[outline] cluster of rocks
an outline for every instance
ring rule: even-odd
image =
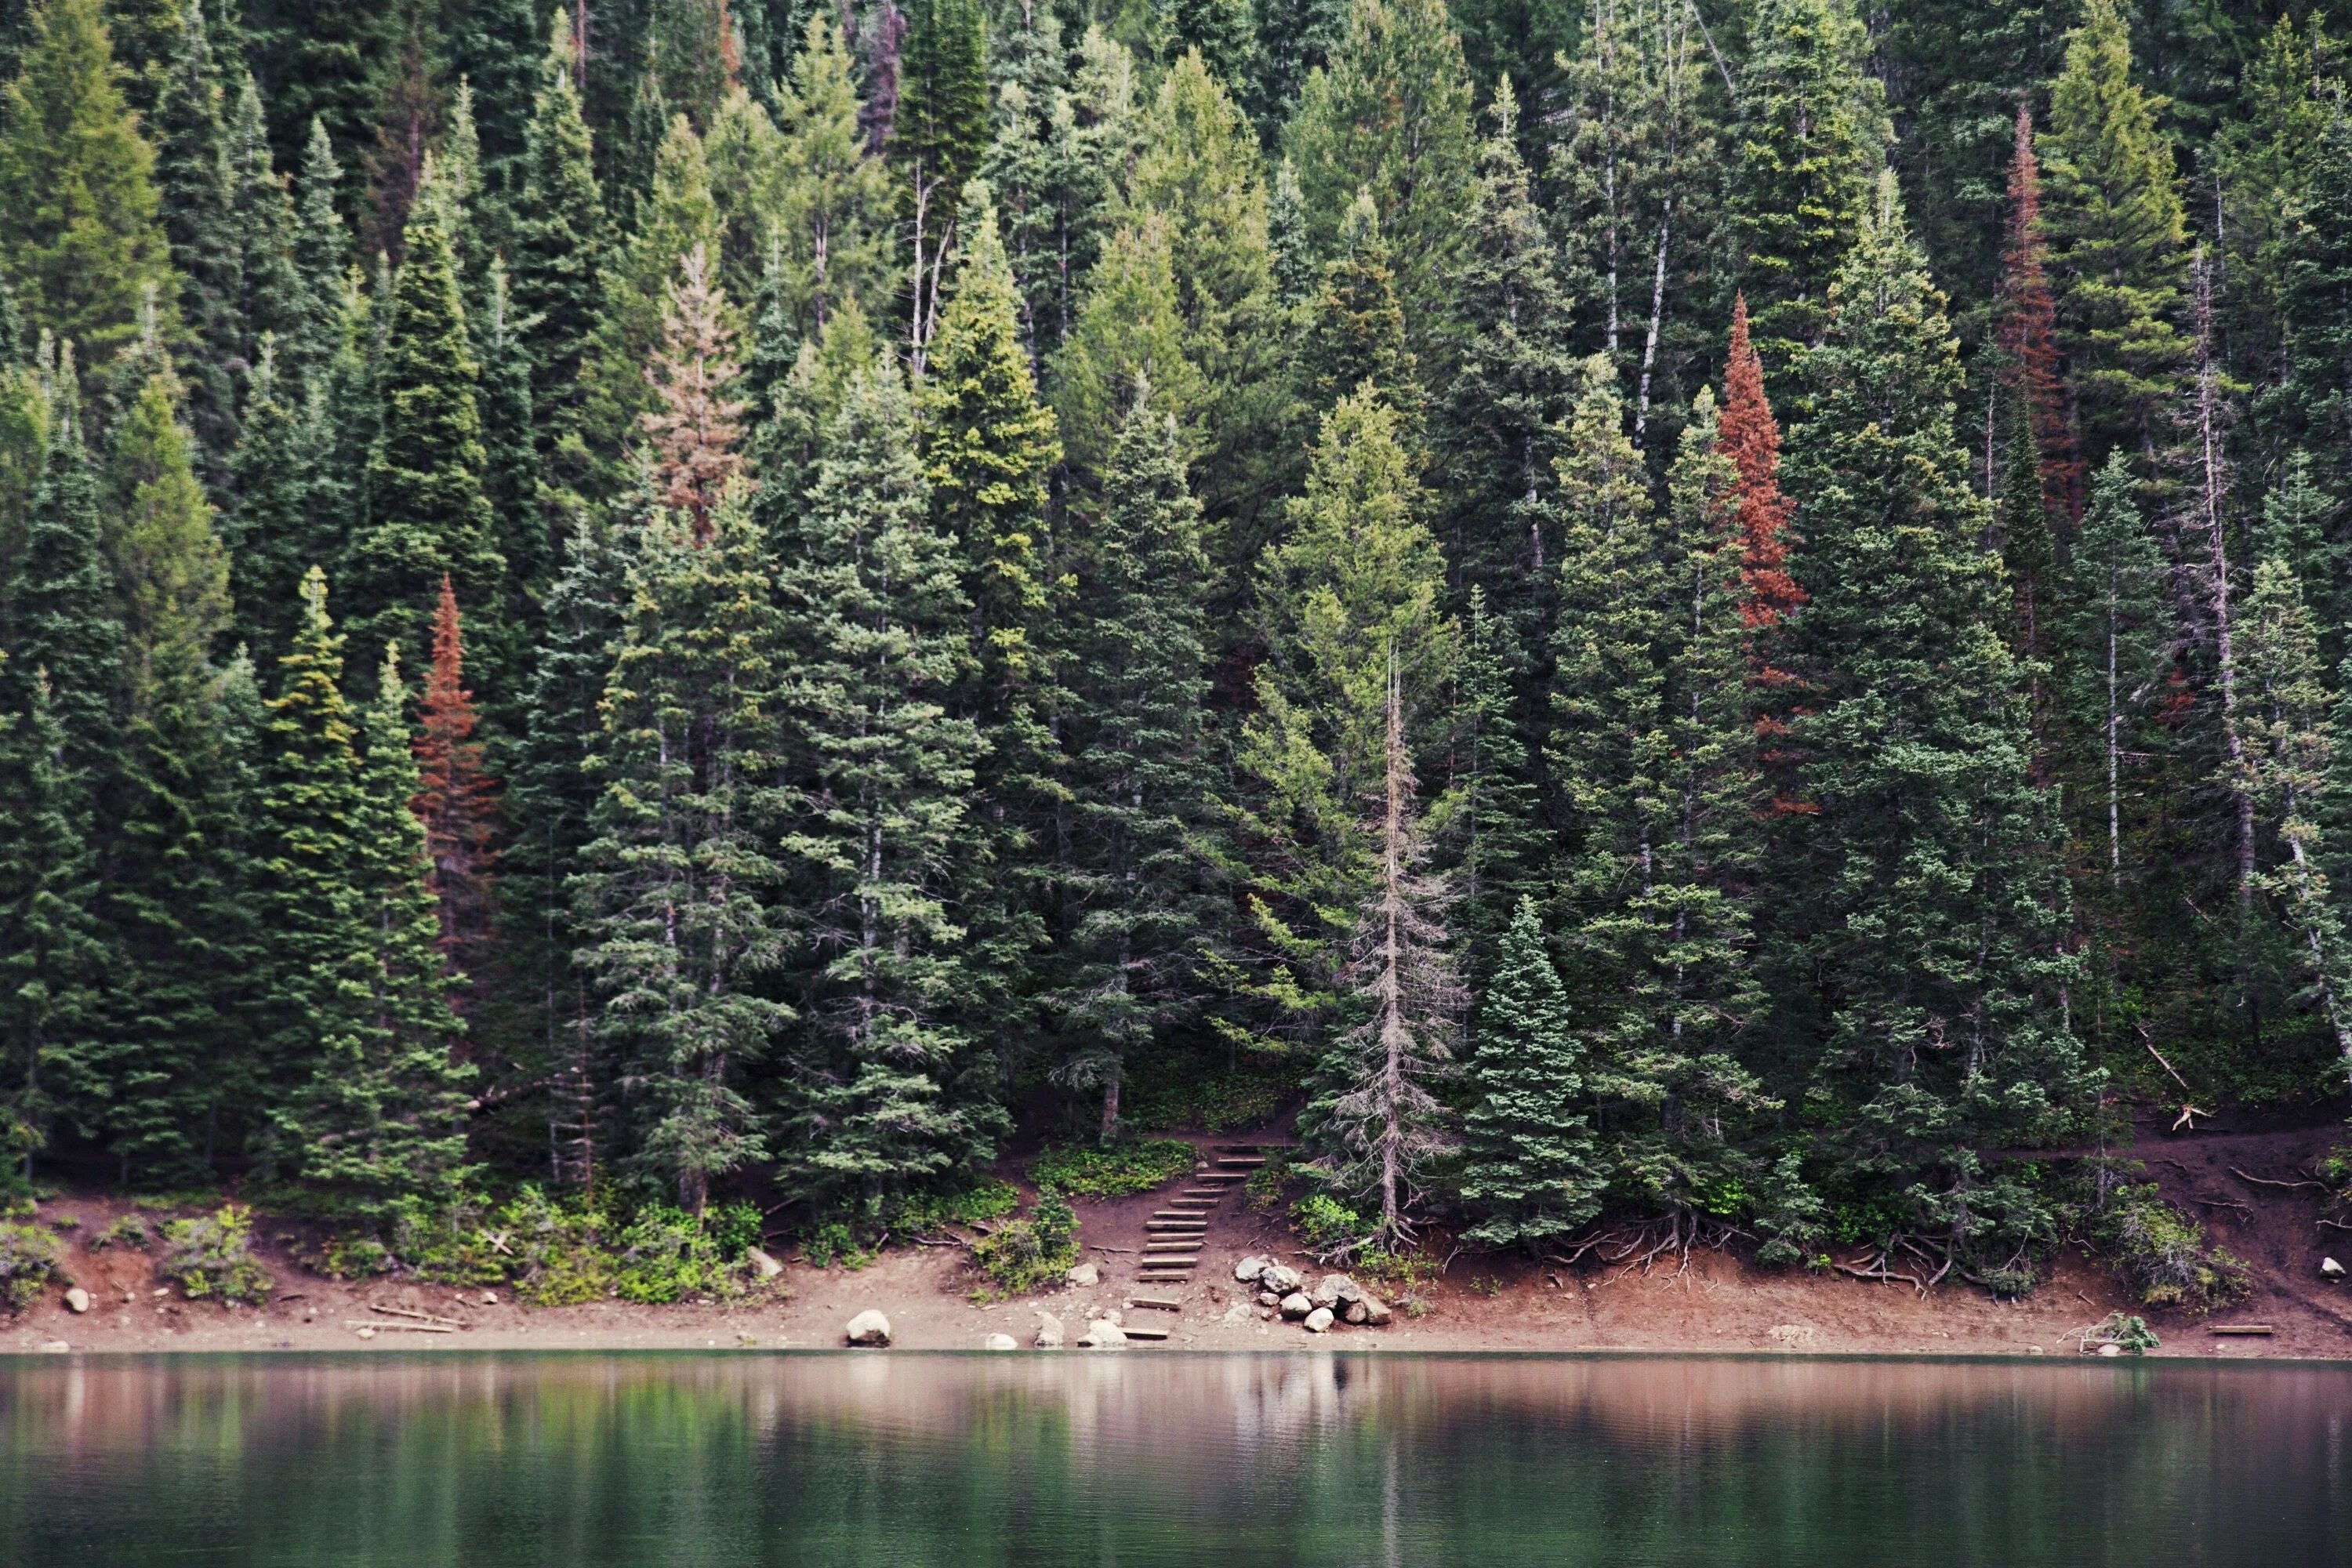
[[[1074,1342],[1077,1348],[1095,1349],[1123,1348],[1130,1342],[1123,1326],[1123,1314],[1118,1309],[1090,1309],[1090,1319],[1082,1333]],[[1064,1321],[1054,1313],[1042,1311],[1038,1314],[1040,1321],[1034,1342],[1035,1348],[1050,1350],[1063,1348],[1066,1342]]]
[[[1235,1280],[1258,1286],[1257,1300],[1260,1318],[1271,1319],[1277,1314],[1286,1321],[1297,1321],[1308,1332],[1322,1333],[1339,1324],[1377,1327],[1391,1323],[1391,1309],[1344,1273],[1327,1273],[1308,1290],[1301,1272],[1265,1257],[1251,1256],[1235,1264]]]

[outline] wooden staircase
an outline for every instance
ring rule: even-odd
[[[1183,1289],[1193,1282],[1209,1226],[1219,1210],[1281,1146],[1251,1142],[1214,1145],[1203,1152],[1187,1184],[1150,1217],[1136,1277],[1139,1291],[1160,1289],[1168,1294],[1135,1294],[1131,1302],[1136,1308],[1181,1312],[1187,1296]],[[1166,1340],[1164,1329],[1127,1329],[1129,1339]]]

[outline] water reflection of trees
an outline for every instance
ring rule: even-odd
[[[2341,1447],[2352,1374],[2338,1368],[1756,1360],[1187,1355],[1156,1352],[1049,1357],[659,1355],[240,1357],[21,1363],[0,1375],[0,1561],[116,1544],[118,1557],[194,1519],[225,1536],[224,1561],[383,1561],[986,1563],[1031,1560],[1190,1562],[1184,1544],[1251,1531],[1280,1542],[1285,1563],[1680,1560],[1808,1562],[1839,1541],[1878,1562],[2061,1561],[2095,1528],[2190,1561],[2199,1539],[2284,1552],[2352,1506]],[[2234,1504],[2261,1515],[2243,1530],[2227,1523]]]

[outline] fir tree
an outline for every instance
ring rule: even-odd
[[[772,232],[777,246],[782,307],[802,336],[821,333],[841,300],[853,296],[880,304],[894,288],[892,191],[887,164],[868,154],[859,125],[860,103],[844,36],[828,17],[811,16],[789,82],[779,90],[779,129],[783,140],[784,166]]]
[[[988,1154],[1003,1125],[983,1061],[956,1022],[964,980],[961,929],[944,899],[960,876],[973,766],[984,744],[970,721],[950,716],[944,703],[966,658],[969,614],[953,543],[932,527],[926,484],[913,447],[913,408],[887,361],[854,372],[824,428],[822,456],[793,534],[783,542],[781,587],[787,645],[801,651],[786,704],[796,742],[791,772],[792,821],[783,847],[795,866],[795,902],[808,912],[807,1035],[793,1063],[788,1172],[820,1210],[944,1176]]]
[[[2067,358],[2084,460],[2097,465],[2118,446],[2137,455],[2145,471],[2165,437],[2167,410],[2176,376],[2191,356],[2184,333],[2185,226],[2171,153],[2156,125],[2155,108],[2131,76],[2130,37],[2114,0],[2089,0],[2082,25],[2070,36],[2063,70],[2052,89],[2050,129],[2042,140],[2049,175],[2051,258],[2060,342]]]
[[[2061,534],[2070,531],[2081,511],[2081,479],[2064,407],[2056,340],[2055,307],[2047,274],[2047,244],[2042,223],[2040,170],[2034,156],[2031,114],[2020,105],[2008,185],[2010,210],[1998,311],[1999,341],[2003,361],[2003,393],[2025,412],[2034,483],[2032,493],[2042,528]],[[2050,586],[2020,579],[2018,586],[2030,609],[2036,595]]]
[[[1211,845],[1219,790],[1205,721],[1205,560],[1200,507],[1188,489],[1175,424],[1143,399],[1129,416],[1109,458],[1099,511],[1076,541],[1085,612],[1070,652],[1072,893],[1076,909],[1068,937],[1075,962],[1058,1009],[1077,1044],[1056,1069],[1062,1083],[1101,1090],[1100,1136],[1108,1141],[1119,1131],[1121,1088],[1131,1062],[1200,1010],[1204,985],[1200,968],[1220,926]]]
[[[907,32],[897,60],[897,99],[887,146],[888,156],[899,171],[901,221],[908,239],[910,357],[919,375],[946,303],[947,262],[956,244],[955,224],[964,183],[975,173],[990,136],[983,13],[977,0],[911,0],[906,10]]]
[[[1590,1100],[1567,994],[1549,955],[1536,901],[1522,896],[1502,941],[1498,958],[1482,1000],[1466,1077],[1473,1100],[1465,1122],[1462,1195],[1485,1215],[1468,1236],[1486,1245],[1538,1247],[1553,1237],[1571,1234],[1597,1216],[1606,1180],[1600,1144],[1585,1110]]]
[[[556,18],[557,46],[545,64],[528,132],[514,226],[513,309],[531,364],[531,403],[542,457],[555,451],[578,430],[582,366],[597,321],[604,224],[604,201],[594,172],[593,145],[576,83],[569,68],[570,30],[560,16]]]
[[[1975,1150],[2060,1136],[2080,1115],[2093,1083],[2055,995],[2074,967],[2062,944],[2066,911],[2048,794],[2029,780],[2023,679],[2003,635],[2000,574],[1978,545],[1985,521],[1953,431],[1954,342],[1885,179],[1876,206],[1834,289],[1837,327],[1805,368],[1822,403],[1795,440],[1790,488],[1804,508],[1806,541],[1795,562],[1811,595],[1801,650],[1822,689],[1817,710],[1798,721],[1809,802],[1802,885],[1817,889],[1802,919],[1822,992],[1824,1033],[1809,1089],[1816,1106],[1841,1106],[1836,1133],[1820,1148],[1826,1184],[1843,1190],[1885,1192],[1912,1233],[1928,1236],[1945,1256],[2003,1265],[2027,1245],[2036,1223],[2032,1201],[2011,1175],[1987,1176]]]
[[[241,315],[241,247],[235,228],[234,193],[219,67],[207,37],[202,3],[184,7],[182,37],[158,106],[155,174],[161,220],[177,277],[179,316],[190,337],[180,367],[187,390],[191,421],[215,490],[236,442],[236,392],[230,365],[243,357],[246,332]]]
[[[1725,223],[1740,284],[1750,301],[1757,346],[1770,377],[1782,375],[1802,350],[1821,341],[1829,322],[1829,289],[1866,219],[1873,182],[1889,137],[1878,86],[1863,73],[1864,36],[1850,0],[1763,0],[1749,26],[1749,54],[1742,70]]]
[[[2095,782],[2090,793],[2103,806],[2099,835],[2105,841],[2103,856],[2111,887],[2119,892],[2123,875],[2124,773],[2135,726],[2145,712],[2165,671],[2165,563],[2133,500],[2133,479],[2121,453],[2112,453],[2095,480],[2081,532],[2071,553],[2068,590],[2072,708],[2079,731],[2095,738]]]
[[[1402,416],[1409,432],[1417,432],[1423,400],[1416,357],[1407,346],[1406,317],[1397,289],[1391,247],[1380,229],[1377,210],[1368,191],[1360,191],[1349,207],[1332,258],[1324,264],[1319,288],[1306,310],[1306,338],[1299,350],[1300,391],[1308,405],[1324,414],[1345,396],[1369,386]]]
[[[539,463],[531,397],[532,364],[521,321],[517,318],[508,269],[502,257],[492,256],[476,344],[480,369],[477,400],[485,452],[483,488],[495,521],[497,548],[505,564],[509,591],[509,614],[519,629],[536,627],[538,602],[553,570],[550,530],[539,492]]]
[[[1717,452],[1731,465],[1736,479],[1734,523],[1738,538],[1738,608],[1745,633],[1745,679],[1757,734],[1765,746],[1760,759],[1778,793],[1774,810],[1801,810],[1801,791],[1789,773],[1793,757],[1784,745],[1791,707],[1801,699],[1803,680],[1789,658],[1789,618],[1805,604],[1808,595],[1787,570],[1793,542],[1792,506],[1779,486],[1780,432],[1765,391],[1763,362],[1749,335],[1745,297],[1736,297],[1725,377],[1725,396],[1716,432]]]
[[[478,722],[472,693],[464,687],[463,625],[452,581],[444,575],[433,626],[431,666],[418,711],[418,731],[413,743],[420,786],[411,805],[423,827],[430,888],[436,906],[439,950],[460,982],[478,979],[484,966],[495,907],[496,782],[486,772],[483,743],[474,736]]]
[[[125,619],[128,690],[133,710],[144,707],[160,665],[197,669],[229,616],[229,565],[213,525],[212,510],[194,475],[193,442],[178,422],[173,382],[167,370],[150,377],[115,430],[108,473],[113,524],[108,542]]]
[[[1112,436],[1131,410],[1138,385],[1149,384],[1160,408],[1177,417],[1190,450],[1197,448],[1209,398],[1209,387],[1184,351],[1185,333],[1172,264],[1171,226],[1165,216],[1152,212],[1117,229],[1089,282],[1087,298],[1054,370],[1054,406],[1072,465],[1090,471],[1100,468]]]
[[[290,342],[301,330],[309,299],[297,263],[298,216],[286,182],[277,173],[258,91],[250,75],[240,76],[235,110],[229,128],[230,220],[237,248],[237,313],[242,334],[236,349],[239,373],[248,375],[265,335]]]
[[[317,470],[322,460],[323,396],[305,406],[279,372],[275,340],[266,340],[250,384],[235,468],[238,504],[226,529],[238,635],[254,649],[271,658],[287,647],[298,606],[299,584],[309,567],[330,558],[332,547]]]
[[[314,385],[323,387],[347,337],[346,281],[352,264],[351,242],[334,201],[342,176],[322,122],[312,121],[300,171],[291,258],[299,289],[293,331],[282,342],[292,400],[299,407],[302,394]],[[290,588],[286,603],[293,603]]]
[[[1355,0],[1327,67],[1307,77],[1286,138],[1316,247],[1326,256],[1335,253],[1344,237],[1349,203],[1366,190],[1398,263],[1397,289],[1415,348],[1423,349],[1451,313],[1445,283],[1456,264],[1475,174],[1475,137],[1471,116],[1472,91],[1461,51],[1441,0]]]
[[[2352,121],[2339,108],[2317,140],[2307,200],[2294,207],[2283,243],[2282,312],[2284,382],[2273,401],[2284,436],[2324,455],[2322,472],[2336,509],[2352,498],[2352,467],[2340,455],[2352,437],[2352,331],[2343,312],[2352,308],[2352,218],[2344,204],[2352,203]]]
[[[34,32],[19,73],[0,95],[0,186],[13,194],[0,207],[0,253],[7,256],[10,281],[30,315],[59,337],[79,344],[94,368],[138,336],[141,305],[152,291],[172,291],[171,253],[158,219],[152,153],[141,137],[115,79],[99,0],[48,0],[35,11]]]
[[[476,604],[500,604],[506,584],[483,481],[486,459],[476,394],[478,378],[454,269],[452,205],[430,178],[409,230],[409,254],[396,276],[385,333],[383,372],[376,389],[382,418],[367,464],[368,522],[351,542],[346,572],[352,584],[353,634],[364,647],[425,644],[436,585],[447,574]]]
[[[484,193],[494,202],[510,203],[521,187],[546,44],[545,18],[530,0],[474,0],[457,9],[446,45],[449,74],[471,87],[481,149]]]
[[[114,1089],[106,1076],[105,993],[115,966],[94,910],[99,894],[90,776],[72,760],[68,732],[43,671],[34,669],[22,707],[12,711],[0,740],[0,781],[5,784],[7,805],[0,813],[0,1151],[18,1156],[26,1180],[60,1124],[87,1135],[100,1131],[103,1103]]]
[[[764,1114],[743,1092],[742,1078],[768,1055],[792,1014],[760,987],[782,959],[785,940],[772,891],[785,868],[772,853],[770,773],[777,762],[781,637],[764,553],[739,494],[712,515],[709,542],[698,544],[688,520],[656,512],[631,572],[631,608],[615,649],[591,770],[604,786],[577,889],[590,940],[580,955],[609,999],[601,1026],[627,1075],[643,1087],[633,1152],[640,1170],[671,1186],[688,1210],[702,1213],[713,1182],[770,1153]]]
[[[670,285],[663,319],[663,342],[645,373],[660,405],[641,416],[641,425],[653,442],[652,461],[660,504],[688,519],[698,538],[708,533],[711,513],[742,472],[740,418],[746,405],[723,395],[740,373],[731,354],[733,335],[725,320],[726,301],[713,282],[705,249],[699,243],[680,261],[678,278]]]
[[[59,363],[58,404],[42,477],[28,506],[22,548],[0,605],[5,620],[8,661],[0,670],[8,711],[29,711],[37,684],[47,686],[46,702],[63,737],[65,767],[93,781],[105,775],[113,763],[122,709],[126,646],[102,542],[103,516],[99,486],[82,443],[80,421],[73,407],[74,367],[69,353]]]

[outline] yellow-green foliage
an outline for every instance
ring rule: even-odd
[[[212,1215],[167,1222],[161,1231],[163,1249],[157,1267],[160,1276],[179,1284],[189,1299],[218,1299],[232,1302],[258,1303],[268,1298],[275,1279],[250,1252],[251,1210],[228,1204]]]
[[[37,1226],[0,1222],[0,1308],[17,1312],[33,1304],[56,1270],[59,1247],[53,1236]]]

